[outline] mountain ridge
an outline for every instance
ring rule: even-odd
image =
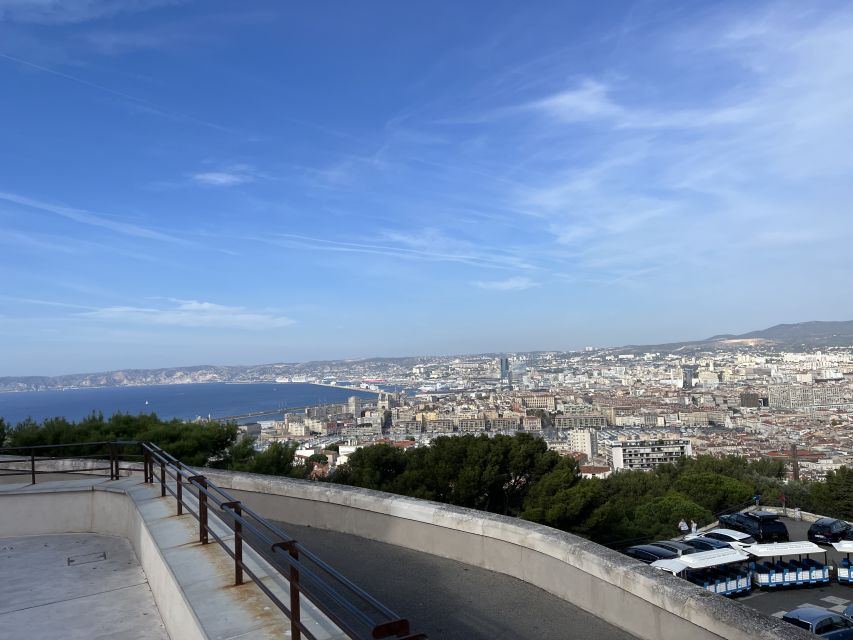
[[[215,382],[275,382],[277,378],[310,373],[315,374],[318,367],[359,363],[366,365],[378,365],[393,363],[409,368],[431,356],[406,356],[402,357],[380,357],[250,365],[198,365],[151,369],[136,368],[92,373],[70,374],[55,376],[12,376],[0,377],[0,392],[57,389],[73,387],[98,387]],[[814,321],[780,324],[765,329],[739,334],[719,334],[703,340],[677,342],[654,345],[630,345],[605,349],[613,354],[644,351],[696,351],[731,348],[752,344],[778,348],[787,347],[802,347],[811,348],[841,346],[853,346],[853,320],[847,321]],[[477,355],[499,355],[486,353]]]

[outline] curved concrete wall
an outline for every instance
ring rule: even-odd
[[[202,473],[264,516],[272,519],[347,533],[448,558],[517,577],[574,604],[639,637],[651,640],[715,639],[722,638],[805,639],[814,637],[798,628],[632,560],[623,555],[582,538],[531,522],[452,506],[351,487],[234,472],[204,469]]]

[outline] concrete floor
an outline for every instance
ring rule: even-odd
[[[568,638],[575,640],[629,640],[634,637],[602,621],[595,616],[521,580],[455,561],[347,534],[277,522],[283,530],[401,616],[409,619],[413,632],[424,633],[432,640],[494,640],[498,638],[557,640]]]
[[[18,640],[25,638],[76,640],[169,640],[145,576],[128,541],[122,538],[92,534],[65,534],[0,539],[0,640]]]

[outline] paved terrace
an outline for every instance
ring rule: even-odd
[[[192,640],[278,640],[291,637],[289,620],[251,580],[235,588],[233,561],[217,543],[202,545],[198,540],[198,524],[191,515],[175,516],[176,504],[172,497],[160,497],[159,485],[145,485],[140,475],[114,480],[76,476],[67,479],[28,484],[6,482],[0,486],[0,640],[26,638],[55,639]],[[263,559],[244,545],[244,561],[282,601],[289,602],[289,583]],[[344,634],[320,611],[302,596],[302,620],[319,640],[343,640]],[[211,516],[209,528],[225,540],[233,541],[233,533]],[[114,535],[88,535],[90,531],[118,533]]]
[[[346,534],[287,523],[278,523],[286,532],[412,623],[412,628],[436,640],[514,638],[561,639],[570,636],[578,640],[596,639],[629,640],[634,637],[576,606],[516,578],[444,558]],[[0,640],[21,638],[25,631],[38,638],[116,638],[161,640],[168,637],[144,575],[127,540],[111,536],[71,534],[0,539]],[[144,485],[140,476],[117,480],[53,474],[39,477],[36,486],[0,478],[0,495],[54,494],[61,502],[63,495],[85,491],[127,491],[142,508],[154,532],[160,531],[162,549],[211,638],[245,638],[237,629],[251,630],[251,638],[291,637],[283,614],[265,604],[259,591],[247,599],[234,600],[233,568],[224,551],[214,544],[203,547],[197,542],[197,523],[190,515],[174,516],[175,499],[159,497],[159,486]],[[254,585],[247,584],[235,589],[258,591]]]
[[[147,580],[128,541],[122,538],[92,534],[65,534],[58,535],[0,538],[0,640],[10,640],[24,638],[107,639],[169,640]]]

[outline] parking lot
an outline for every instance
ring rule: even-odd
[[[839,612],[843,611],[847,605],[853,603],[853,586],[842,585],[838,583],[834,572],[831,572],[831,583],[820,585],[765,589],[754,588],[747,594],[733,598],[768,615],[780,617],[788,611],[801,606],[816,606]],[[791,540],[807,540],[807,533],[810,523],[783,518],[789,532]],[[844,556],[828,545],[821,545],[827,552],[827,557],[830,564],[836,566]]]

